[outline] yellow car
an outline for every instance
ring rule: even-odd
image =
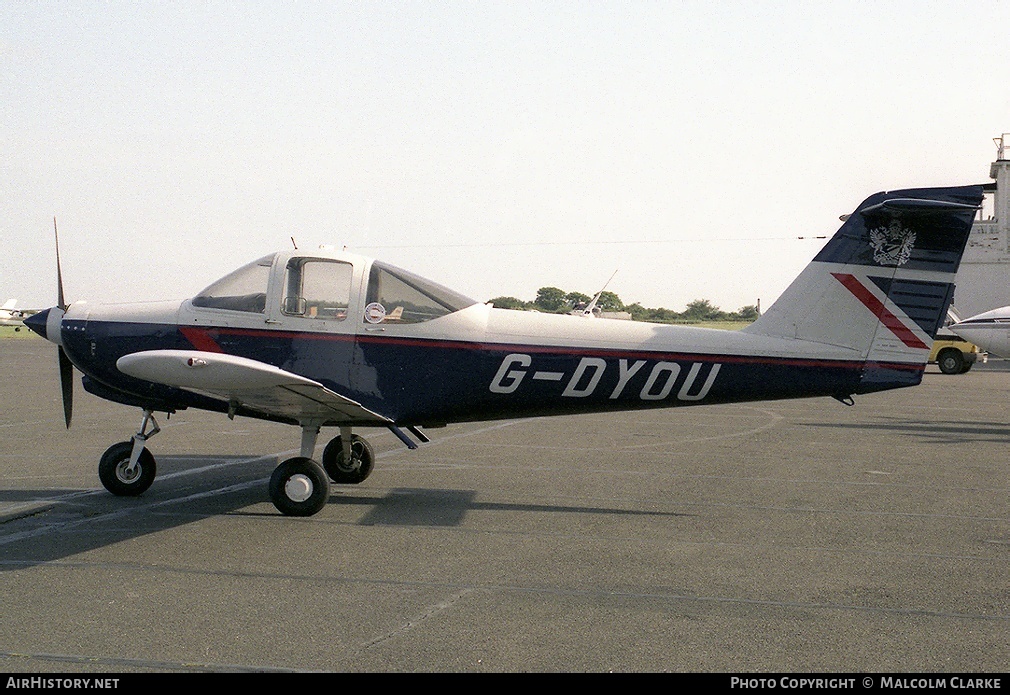
[[[935,339],[928,359],[929,363],[936,363],[944,374],[961,374],[967,372],[979,358],[979,350],[977,346],[964,340],[953,334],[941,330]]]

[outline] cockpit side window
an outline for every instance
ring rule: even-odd
[[[252,313],[264,313],[266,308],[266,300],[270,271],[274,256],[270,255],[242,267],[207,287],[192,299],[192,304],[197,307],[212,308]]]
[[[374,262],[369,277],[364,320],[370,323],[420,323],[444,316],[477,303],[476,301],[424,278],[380,262]]]
[[[285,276],[285,289],[281,307],[284,314],[318,319],[335,320],[342,320],[346,319],[349,302],[352,274],[352,265],[342,262],[311,258],[292,258],[287,264]]]

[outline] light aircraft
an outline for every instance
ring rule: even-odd
[[[19,331],[23,323],[24,312],[15,308],[17,300],[13,298],[7,301],[0,309],[0,325],[6,325],[15,326],[15,331]]]
[[[269,497],[282,514],[308,517],[326,505],[332,483],[361,483],[372,472],[374,457],[370,444],[352,429],[385,426],[411,449],[428,440],[422,429],[454,422],[776,399],[829,396],[851,406],[853,396],[920,384],[933,338],[951,301],[956,273],[983,192],[980,186],[899,190],[872,195],[863,202],[769,310],[749,327],[736,331],[624,321],[586,321],[574,316],[497,309],[383,262],[344,252],[291,250],[269,254],[242,267],[183,302],[104,305],[64,301],[57,234],[57,305],[26,319],[29,328],[57,344],[66,424],[71,426],[73,367],[83,372],[83,387],[94,395],[143,410],[140,430],[129,440],[114,444],[100,457],[99,478],[116,495],[139,495],[152,484],[157,466],[147,441],[160,430],[154,415],[195,408],[292,424],[301,428],[300,455],[278,464],[269,481]],[[316,462],[312,456],[322,427],[339,428]]]
[[[974,344],[991,355],[1005,358],[1010,357],[1010,305],[991,310],[949,325],[948,329],[965,340]]]
[[[606,288],[613,279],[617,272],[616,270],[600,290],[597,292],[588,304],[583,304],[575,307],[569,313],[572,315],[591,318],[595,318],[602,314],[601,310],[597,305],[602,295]]]

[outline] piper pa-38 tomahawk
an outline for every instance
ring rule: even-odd
[[[318,512],[327,502],[331,483],[361,483],[373,469],[373,448],[351,429],[385,426],[411,449],[427,440],[421,428],[463,421],[822,396],[852,404],[852,396],[919,384],[932,342],[952,297],[955,275],[983,191],[980,186],[901,190],[875,194],[864,201],[774,305],[752,325],[738,331],[620,321],[586,321],[578,317],[498,309],[379,261],[345,253],[296,250],[274,253],[244,265],[187,301],[155,304],[64,304],[62,280],[58,280],[58,305],[26,320],[31,329],[58,345],[66,423],[70,424],[73,366],[82,371],[84,388],[96,396],[143,409],[141,429],[129,440],[112,445],[101,458],[98,474],[106,488],[119,496],[144,493],[155,478],[155,462],[147,442],[159,429],[153,414],[196,408],[293,424],[301,428],[301,455],[282,462],[270,477],[269,498],[283,514],[305,516]],[[321,427],[340,428],[322,451],[321,463],[312,459]]]

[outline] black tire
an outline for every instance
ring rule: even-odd
[[[132,476],[128,475],[126,471],[128,467],[133,447],[132,440],[115,444],[109,447],[101,458],[99,465],[99,477],[106,490],[118,496],[138,496],[147,490],[153,482],[156,476],[156,463],[154,457],[147,448],[142,451]]]
[[[351,459],[350,464],[345,463],[342,442],[342,438],[338,436],[332,439],[325,447],[322,458],[323,466],[332,481],[339,484],[357,484],[363,482],[371,474],[374,464],[374,451],[367,440],[357,435],[351,435]]]
[[[937,358],[937,362],[940,369],[944,374],[958,374],[963,373],[965,365],[965,360],[961,351],[954,348],[946,348],[941,350]]]
[[[318,463],[306,457],[295,457],[280,464],[272,474],[269,485],[269,494],[274,505],[283,514],[289,516],[311,516],[320,511],[328,501],[330,492],[328,479],[326,473]]]

